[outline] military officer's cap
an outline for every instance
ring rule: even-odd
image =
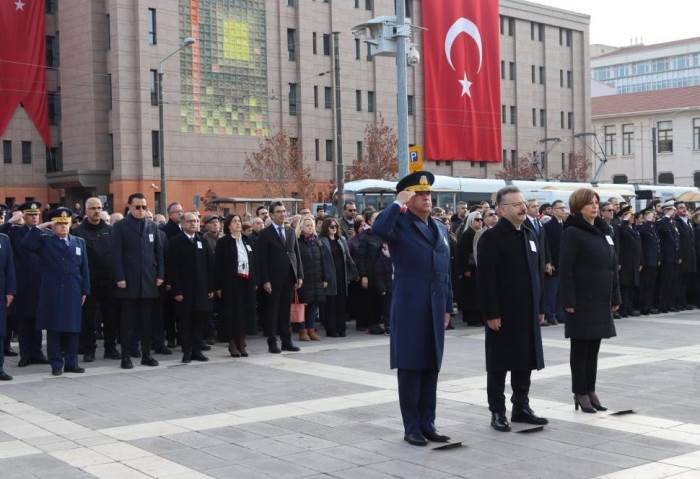
[[[26,202],[18,206],[19,210],[26,214],[40,214],[40,209],[42,205],[40,202],[34,201]]]
[[[628,205],[622,207],[617,215],[621,217],[623,215],[629,212],[635,213],[634,212],[632,209],[632,206]]]
[[[72,212],[69,208],[63,207],[58,207],[51,212],[50,216],[52,221],[56,222],[58,224],[71,224],[72,218]]]
[[[206,215],[203,220],[203,223],[206,224],[212,221],[217,220],[221,220],[221,218],[219,216],[215,215]]]
[[[402,191],[424,192],[428,192],[432,191],[432,186],[435,180],[435,178],[433,174],[427,171],[417,171],[406,176],[397,183],[396,190],[397,194]]]
[[[676,204],[674,200],[669,200],[662,204],[662,208],[663,210],[672,209],[676,210]]]

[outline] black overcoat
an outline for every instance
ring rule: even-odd
[[[476,230],[470,227],[466,227],[459,236],[455,252],[455,274],[457,278],[457,301],[460,311],[475,310],[479,310],[479,299],[477,291],[477,266],[473,249]],[[465,273],[469,273],[468,277]]]
[[[682,218],[676,217],[675,221],[679,234],[679,249],[682,262],[680,267],[682,273],[695,273],[697,270],[696,261],[695,238],[693,224],[689,221],[686,223]]]
[[[376,290],[376,279],[374,266],[379,257],[382,253],[381,252],[383,242],[382,238],[373,232],[372,229],[367,229],[360,235],[357,254],[357,267],[360,278],[364,277],[368,277],[368,287]]]
[[[11,241],[16,273],[16,287],[17,293],[8,311],[9,315],[28,317],[35,317],[41,282],[41,271],[39,254],[33,251],[29,251],[22,246],[22,241],[32,227],[25,225],[14,225],[7,223],[0,227],[0,232],[8,235]]]
[[[256,283],[257,285],[256,250],[249,239],[242,235],[242,240],[247,251],[249,266],[249,277],[247,281],[238,276],[238,252],[235,240],[229,233],[217,240],[215,252],[215,289],[222,292],[220,314],[225,324],[241,324],[243,331],[255,331]]]
[[[562,237],[560,260],[560,291],[561,301],[564,308],[574,308],[576,312],[566,314],[565,337],[576,339],[594,339],[609,338],[616,335],[612,314],[612,306],[621,304],[618,276],[618,264],[614,245],[609,233],[609,227],[602,219],[596,218],[594,225],[589,224],[579,215],[572,215],[567,219]]]
[[[563,230],[563,223],[555,218],[553,218],[543,226],[546,238],[546,244],[549,251],[549,258],[550,262],[554,268],[554,273],[550,276],[558,276],[560,263],[560,249],[561,237]]]
[[[213,259],[205,239],[199,234],[195,234],[193,240],[184,234],[176,235],[169,239],[167,262],[168,280],[171,287],[170,293],[173,297],[183,295],[183,301],[175,303],[176,311],[182,314],[209,312],[213,309],[209,296],[214,290],[214,282]]]
[[[343,259],[344,275],[342,276],[345,280],[345,284],[339,285],[337,283],[338,273],[334,270],[336,268],[332,253],[330,239],[325,236],[321,236],[320,241],[325,250],[325,253],[330,260],[330,266],[332,270],[331,278],[328,282],[328,286],[325,293],[329,296],[333,296],[338,294],[338,288],[343,288],[346,296],[348,293],[348,287],[351,282],[357,281],[358,277],[358,273],[356,265],[350,253],[349,245],[343,236],[337,237],[337,242],[343,253]]]
[[[680,254],[680,246],[679,233],[674,221],[668,217],[664,217],[656,223],[656,230],[660,241],[661,263],[670,264],[677,264],[681,257]]]
[[[618,228],[621,258],[619,262],[621,267],[619,271],[619,280],[621,285],[626,286],[639,286],[640,274],[640,267],[642,264],[642,242],[640,234],[633,226],[626,224]]]
[[[126,289],[115,289],[115,297],[123,299],[154,299],[159,297],[159,292],[155,279],[164,279],[164,260],[162,244],[156,223],[144,219],[143,231],[139,234],[138,223],[131,215],[127,215],[124,220],[120,221],[114,225],[113,230],[112,256],[114,263],[114,282],[126,281]]]
[[[331,281],[332,271],[330,264],[334,261],[325,254],[325,249],[316,237],[312,239],[305,240],[304,238],[299,238],[299,250],[304,272],[304,279],[302,287],[298,291],[300,302],[308,304],[315,303],[325,303],[326,299],[326,289],[322,284]]]
[[[486,368],[488,372],[540,369],[544,368],[544,362],[539,319],[539,315],[543,310],[542,266],[537,238],[529,228],[522,226],[517,230],[509,220],[501,218],[495,226],[482,234],[477,246],[478,280],[482,309],[487,320],[500,318],[502,322],[501,330],[497,332],[486,327]]]
[[[647,221],[640,226],[639,229],[642,245],[642,265],[645,267],[658,267],[660,262],[660,241],[657,233],[655,224],[651,221]]]

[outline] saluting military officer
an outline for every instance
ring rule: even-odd
[[[659,277],[659,296],[658,309],[663,313],[679,311],[675,308],[675,301],[680,279],[680,270],[682,260],[680,250],[680,237],[679,232],[674,220],[676,209],[673,199],[663,204],[663,216],[657,223],[657,231],[660,242],[661,261]]]
[[[449,321],[452,308],[452,294],[450,282],[450,254],[447,228],[430,217],[432,207],[431,196],[431,186],[434,181],[434,174],[426,171],[418,171],[407,176],[397,183],[397,200],[379,215],[372,226],[373,232],[384,239],[389,245],[395,273],[390,318],[390,361],[392,369],[397,368],[399,398],[405,433],[404,440],[413,445],[424,446],[429,442],[448,442],[450,437],[438,433],[435,427],[436,392],[444,345],[444,330]]]
[[[30,230],[21,243],[24,248],[38,254],[42,273],[37,309],[37,329],[47,329],[47,350],[53,376],[58,376],[64,372],[82,373],[86,371],[78,365],[78,350],[81,325],[81,308],[90,292],[90,281],[86,245],[84,239],[69,234],[71,222],[71,210],[61,207],[54,210],[50,215],[51,221]]]

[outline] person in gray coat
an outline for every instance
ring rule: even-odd
[[[560,295],[566,314],[565,336],[571,340],[570,361],[575,408],[590,413],[606,410],[601,404],[595,390],[598,354],[602,339],[617,336],[612,313],[618,310],[621,303],[618,275],[618,264],[615,246],[608,224],[599,217],[599,196],[594,190],[583,188],[573,192],[570,198],[571,215],[565,223],[560,246]]]
[[[145,196],[141,193],[134,193],[128,198],[129,213],[126,218],[115,225],[113,231],[112,255],[114,263],[114,277],[117,288],[115,297],[122,300],[122,314],[120,332],[122,348],[121,368],[132,369],[133,365],[128,353],[135,327],[139,325],[142,354],[141,365],[158,366],[158,361],[151,357],[152,309],[159,294],[159,287],[163,284],[164,272],[163,250],[156,223],[146,220],[147,204]]]

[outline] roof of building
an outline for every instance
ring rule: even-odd
[[[609,57],[653,50],[671,47],[675,47],[688,44],[699,43],[700,41],[700,37],[694,37],[692,38],[683,39],[667,42],[645,45],[636,45],[620,48],[604,54],[597,56],[596,60]]]
[[[593,117],[610,115],[663,110],[679,109],[686,107],[700,107],[700,85],[691,87],[659,90],[645,92],[597,97],[591,99]]]

